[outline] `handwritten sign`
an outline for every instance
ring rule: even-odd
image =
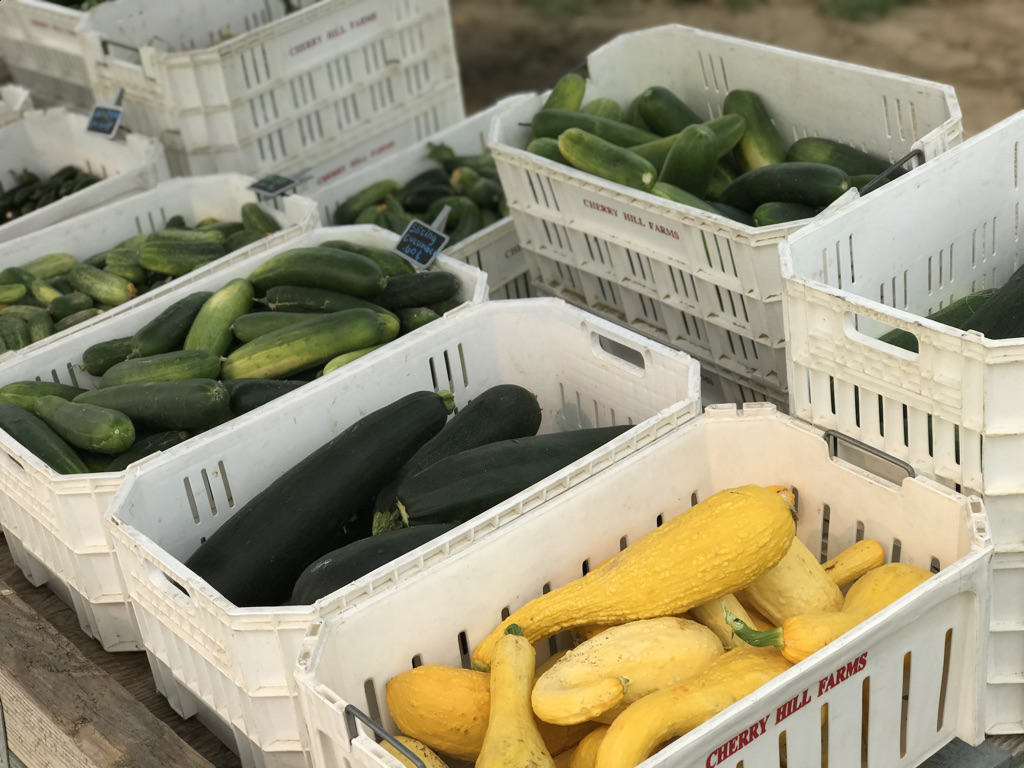
[[[265,197],[273,197],[281,195],[295,188],[301,181],[290,177],[272,174],[262,178],[248,187],[250,189]]]
[[[123,116],[123,110],[115,106],[95,106],[87,125],[87,131],[99,134],[111,139],[117,135]]]
[[[421,221],[413,220],[406,228],[395,247],[394,251],[413,263],[417,267],[426,268],[430,266],[438,254],[448,242],[449,237],[437,228],[428,225]]]

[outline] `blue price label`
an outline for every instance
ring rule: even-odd
[[[112,139],[116,136],[123,117],[123,110],[117,107],[107,106],[95,106],[87,126],[87,131],[100,134]]]
[[[395,247],[394,251],[419,267],[424,268],[428,267],[447,243],[449,239],[448,235],[434,229],[421,221],[413,220],[406,228]]]
[[[297,186],[300,182],[296,179],[280,175],[273,174],[262,178],[248,187],[250,189],[264,196],[271,197],[283,194]]]

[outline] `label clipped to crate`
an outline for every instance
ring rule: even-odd
[[[247,188],[252,190],[265,197],[273,197],[281,195],[293,189],[300,183],[300,179],[274,174],[272,174],[260,179]]]
[[[449,236],[443,232],[444,224],[451,209],[447,205],[431,225],[415,219],[409,223],[393,250],[420,268],[426,268],[430,266],[436,257],[448,242]]]
[[[115,106],[95,106],[91,114],[87,127],[88,132],[99,134],[111,139],[115,138],[119,129],[123,116],[123,109]]]

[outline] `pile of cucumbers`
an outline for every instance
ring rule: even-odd
[[[33,212],[62,198],[86,188],[102,179],[71,165],[62,168],[48,178],[44,179],[27,170],[17,173],[11,172],[15,179],[14,185],[0,186],[0,225],[19,217]]]
[[[416,219],[431,224],[447,204],[451,208],[444,230],[449,237],[449,246],[457,243],[509,214],[493,157],[488,153],[462,156],[443,143],[429,143],[427,155],[438,163],[438,167],[425,171],[403,184],[393,179],[386,179],[375,182],[348,198],[335,209],[332,222],[337,226],[356,223],[375,224],[399,234],[404,232],[410,221]]]
[[[403,258],[385,250],[339,240],[312,247],[288,249],[268,259],[245,278],[232,279],[215,292],[197,291],[182,297],[131,335],[94,344],[83,351],[83,368],[100,380],[95,390],[48,382],[20,381],[0,387],[0,427],[60,474],[123,470],[131,463],[263,405],[437,317],[452,306],[460,284],[454,274],[438,271],[417,272]]]
[[[281,474],[200,545],[184,564],[237,606],[307,605],[487,510],[582,457],[629,429],[627,424],[537,435],[541,422],[541,409],[533,393],[515,384],[499,384],[483,392],[452,416],[454,400],[450,392],[415,391],[364,417]]]
[[[0,353],[22,348],[92,318],[109,309],[279,230],[280,226],[273,217],[254,203],[245,203],[241,209],[241,222],[224,222],[211,218],[202,220],[193,228],[187,228],[181,215],[172,217],[163,229],[131,237],[109,249],[80,261],[68,253],[47,254],[16,267],[0,270]]]
[[[759,94],[748,90],[731,90],[725,98],[722,116],[704,121],[678,96],[660,85],[647,88],[626,107],[604,96],[584,103],[585,79],[572,72],[559,80],[541,109],[533,117],[528,151],[589,173],[682,204],[727,217],[749,226],[767,226],[811,218],[854,186],[864,193],[907,171],[903,168],[890,169],[889,161],[828,138],[804,137],[787,145],[775,127]]]

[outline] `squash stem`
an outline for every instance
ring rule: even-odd
[[[454,412],[455,408],[455,399],[453,393],[447,390],[440,390],[437,394],[442,400],[446,408],[447,413],[450,414]]]
[[[378,511],[373,515],[371,534],[378,535],[405,527],[402,523],[400,516],[397,512],[391,511],[390,512]]]
[[[780,649],[784,648],[783,629],[779,627],[763,631],[756,630],[748,626],[728,609],[723,600],[723,607],[726,622],[731,626],[733,633],[748,645],[760,647],[775,647]]]

